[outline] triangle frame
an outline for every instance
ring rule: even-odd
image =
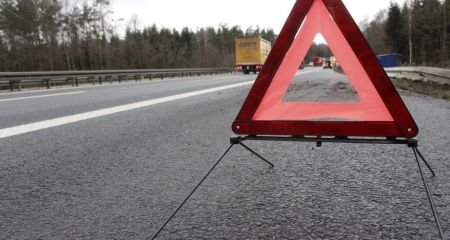
[[[418,133],[418,127],[380,63],[361,32],[341,0],[297,0],[263,68],[257,78],[249,94],[232,126],[232,130],[238,135],[262,135],[329,136],[348,137],[352,136],[365,137],[393,137],[414,138]],[[392,117],[393,121],[323,121],[289,120],[255,120],[254,117],[273,80],[289,50],[293,44],[297,34],[315,1],[319,1],[323,3],[363,68],[382,100],[387,109]]]

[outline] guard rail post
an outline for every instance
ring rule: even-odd
[[[47,89],[50,89],[51,85],[50,87],[50,79],[44,79],[43,82],[44,80]]]
[[[14,91],[14,80],[10,80],[9,83],[11,93],[12,92]]]

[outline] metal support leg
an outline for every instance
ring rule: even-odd
[[[165,227],[174,217],[178,212],[190,198],[203,183],[211,173],[223,159],[228,153],[235,144],[231,144],[225,152],[220,158],[208,172],[203,178],[197,185],[194,189],[188,196],[179,206],[169,218],[165,223],[152,238],[152,240],[156,239],[160,233]]]
[[[269,161],[244,144],[243,145],[243,141],[245,141],[245,138],[238,136],[234,137],[231,137],[230,139],[230,143],[233,144],[238,144],[240,145],[262,160],[268,164],[273,168],[274,166],[274,164],[273,164]]]
[[[441,240],[445,240],[444,237],[443,231],[440,223],[440,219],[439,218],[435,207],[434,202],[432,198],[432,195],[430,191],[420,163],[418,156],[418,151],[416,147],[413,147],[413,149],[415,157],[423,182],[427,195],[429,201],[435,220],[436,224]],[[420,152],[419,155],[421,155]]]
[[[419,156],[425,164],[427,167],[431,172],[434,178],[436,175],[435,173],[429,164],[426,160],[421,153],[418,148],[415,148],[415,149]]]
[[[270,165],[271,168],[275,167],[274,166],[274,164],[267,160],[259,154],[257,153],[253,150],[241,142],[239,142],[239,144],[249,151],[256,156],[265,162]]]

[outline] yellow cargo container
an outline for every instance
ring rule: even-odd
[[[249,74],[251,72],[257,73],[261,70],[271,50],[271,43],[263,38],[258,37],[254,38],[235,38],[235,51],[236,69],[242,71],[246,74]]]

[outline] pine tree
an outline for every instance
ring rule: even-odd
[[[397,53],[403,55],[407,54],[407,50],[406,46],[408,45],[407,34],[405,26],[405,22],[398,4],[391,2],[390,6],[388,10],[388,15],[386,21],[385,28],[386,40],[386,44],[390,49],[392,53]]]
[[[445,0],[444,3],[444,30],[444,49],[443,47],[444,54],[446,57],[445,63],[444,63],[446,67],[450,67],[450,0]]]
[[[0,30],[0,71],[7,71],[7,68],[8,70],[6,63],[7,65],[7,50],[3,40],[2,33]]]

